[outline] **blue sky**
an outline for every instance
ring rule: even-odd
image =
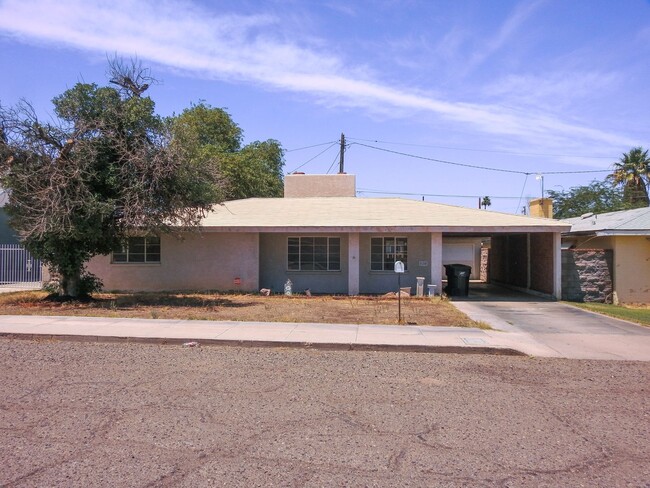
[[[476,207],[479,194],[492,197],[492,210],[519,212],[527,197],[541,196],[541,181],[535,178],[536,173],[605,170],[632,146],[650,146],[650,2],[645,0],[429,1],[406,0],[348,1],[225,1],[221,2],[126,0],[99,1],[65,0],[0,0],[0,104],[11,106],[24,96],[44,118],[51,114],[51,99],[78,81],[105,83],[106,58],[114,53],[140,58],[162,82],[149,91],[162,115],[177,113],[199,99],[228,110],[244,131],[246,142],[275,138],[286,148],[286,169],[318,174],[336,170],[338,147],[332,143],[297,151],[305,146],[335,142],[344,131],[350,144],[346,153],[346,171],[357,175],[357,188],[382,192],[413,193],[412,198]],[[607,173],[545,174],[544,188],[559,190],[601,178]],[[431,159],[505,170],[500,172],[440,163]],[[418,159],[367,147],[368,145],[429,159]],[[438,195],[466,195],[461,198]]]

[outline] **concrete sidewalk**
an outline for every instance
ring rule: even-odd
[[[184,320],[139,319],[119,319],[99,317],[43,316],[20,316],[0,315],[0,336],[34,339],[40,338],[66,340],[143,342],[164,343],[181,343],[196,341],[204,345],[212,344],[250,346],[271,346],[350,350],[387,350],[427,352],[479,353],[549,356],[557,356],[556,352],[521,335],[470,328],[447,327],[403,326],[292,323],[228,322]]]

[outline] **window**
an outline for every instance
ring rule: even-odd
[[[288,270],[293,271],[340,271],[340,238],[336,237],[288,237]]]
[[[408,269],[407,262],[407,237],[371,237],[371,271],[393,271],[395,261],[402,261],[406,270]]]
[[[112,262],[115,263],[160,263],[160,238],[156,236],[149,236],[147,237],[132,237],[128,239],[127,243],[120,246],[114,249],[112,255],[113,255]]]

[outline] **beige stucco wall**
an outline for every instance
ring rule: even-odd
[[[586,238],[577,239],[576,249],[612,249],[614,253],[614,266],[613,277],[614,291],[620,303],[650,303],[650,240],[645,236],[607,236],[609,237]]]
[[[613,238],[614,244],[614,290],[620,303],[650,303],[650,243],[645,236],[617,236]]]
[[[537,198],[539,199],[534,199],[529,202],[529,213],[531,217],[539,217],[552,219],[553,215],[553,201],[548,198]]]
[[[360,293],[365,294],[384,293],[397,290],[397,275],[392,271],[370,271],[371,261],[371,237],[391,236],[408,238],[408,268],[401,278],[401,287],[410,286],[412,294],[416,293],[417,276],[425,277],[425,294],[427,289],[426,284],[431,284],[431,233],[425,233],[412,234],[406,233],[389,233],[385,234],[377,233],[360,235]]]
[[[294,292],[302,293],[307,289],[314,293],[348,294],[348,234],[328,233],[324,234],[304,233],[261,233],[260,238],[260,287],[268,288],[275,292],[283,292],[287,278],[292,281]],[[311,236],[332,237],[339,237],[341,248],[341,271],[288,271],[288,236],[295,237]]]
[[[111,264],[111,255],[94,257],[88,264],[87,269],[101,278],[106,290],[128,290],[151,291],[174,290],[230,290],[255,291],[259,289],[258,277],[259,245],[258,233],[205,233],[187,235],[183,241],[168,235],[161,236],[161,264]],[[242,284],[234,285],[235,278],[240,278]]]
[[[356,197],[356,190],[355,175],[344,174],[322,175],[293,174],[285,176],[284,187],[284,198],[315,197]]]

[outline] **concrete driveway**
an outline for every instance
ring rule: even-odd
[[[507,290],[491,285],[471,284],[470,289],[470,296],[465,298],[455,297],[452,302],[457,308],[475,320],[487,322],[496,330],[514,334],[532,355],[581,359],[650,360],[650,328],[589,312],[561,303]]]

